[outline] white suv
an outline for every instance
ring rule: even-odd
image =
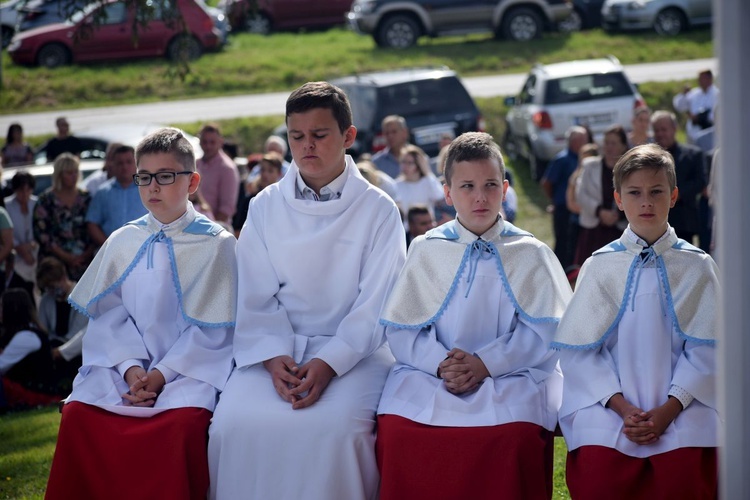
[[[545,164],[566,146],[565,135],[567,129],[574,125],[587,126],[600,143],[604,132],[612,124],[620,124],[629,131],[634,108],[645,104],[644,100],[625,74],[618,60],[611,56],[606,59],[581,60],[547,65],[538,64],[533,67],[519,94],[504,101],[511,108],[506,116],[507,126],[503,144],[507,154],[512,158],[520,156],[528,159],[532,175],[536,180],[544,172]]]

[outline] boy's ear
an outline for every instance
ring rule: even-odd
[[[357,130],[355,126],[351,125],[344,133],[345,142],[344,143],[346,149],[350,148],[353,144],[356,138]]]
[[[670,196],[670,208],[674,207],[679,195],[678,189],[679,188],[675,187],[672,192]]]
[[[503,194],[502,201],[505,201],[506,196],[509,186],[509,181],[506,179],[504,179],[503,182],[502,190]]]
[[[449,206],[453,206],[453,202],[450,193],[450,188],[448,184],[447,183],[443,185],[444,190],[444,194],[446,202]]]
[[[189,185],[189,189],[188,190],[189,194],[194,194],[198,189],[200,183],[201,177],[199,173],[198,172],[194,172],[192,176],[191,174]]]
[[[622,204],[622,202],[621,197],[619,192],[615,190],[614,193],[614,199],[618,208],[620,211],[624,211]]]

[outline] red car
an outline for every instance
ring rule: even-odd
[[[114,0],[95,3],[72,15],[68,21],[54,24],[18,33],[12,40],[8,48],[9,55],[16,64],[45,66],[50,68],[72,63],[108,60],[166,56],[173,60],[198,58],[203,51],[218,48],[221,44],[221,35],[208,13],[193,0],[176,0],[177,12],[161,10],[155,1],[152,13],[136,12],[134,3]],[[144,24],[139,24],[139,20],[153,14],[153,19]],[[135,23],[137,32],[135,37],[132,29]]]
[[[233,29],[245,29],[251,33],[267,34],[276,30],[289,30],[305,28],[322,28],[346,23],[346,13],[350,10],[353,0],[221,0],[218,7],[223,9]]]

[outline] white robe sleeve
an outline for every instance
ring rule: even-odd
[[[514,327],[474,353],[482,360],[493,378],[524,370],[540,367],[548,361],[557,357],[557,353],[548,347],[553,337],[557,324],[545,323],[532,324],[525,321],[516,314]]]
[[[564,349],[560,351],[560,365],[564,378],[562,407],[560,411],[561,417],[583,408],[598,404],[605,398],[622,391],[618,376],[615,362],[608,348],[604,345],[596,349]]]
[[[702,403],[712,408],[717,408],[716,393],[716,352],[714,346],[687,341],[674,369],[672,384],[680,387]]]
[[[385,337],[384,327],[379,324],[380,313],[387,297],[404,263],[406,250],[402,221],[395,207],[377,229],[369,255],[365,257],[359,276],[359,293],[349,312],[340,323],[335,336],[320,350],[316,356],[331,366],[339,377],[354,367],[358,362],[371,354],[383,344]]]
[[[28,355],[38,350],[42,347],[41,341],[32,331],[25,330],[16,333],[0,354],[0,375],[4,375],[8,371],[17,363],[24,359]]]
[[[116,369],[124,376],[124,370],[133,365],[144,366],[144,362],[148,362],[150,356],[140,333],[122,302],[121,289],[118,289],[103,297],[97,304],[100,314],[89,321],[86,334],[83,339],[83,364],[89,366],[97,366]]]
[[[251,203],[246,223],[241,233],[236,247],[238,282],[237,318],[234,339],[234,357],[238,368],[253,365],[280,355],[293,356],[294,340],[294,332],[286,311],[275,295],[280,291],[280,281],[271,262],[267,247],[256,226],[255,214]]]
[[[436,377],[439,364],[445,359],[449,350],[437,339],[435,331],[435,324],[421,330],[413,329],[399,329],[390,326],[386,328],[386,334],[391,351],[398,362],[415,368]]]
[[[232,328],[202,328],[195,325],[190,325],[180,334],[179,338],[160,361],[155,368],[160,370],[165,377],[167,383],[173,380],[179,375],[189,377],[211,385],[221,392],[232,369],[231,353],[232,345]]]

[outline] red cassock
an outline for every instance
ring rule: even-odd
[[[381,477],[380,500],[458,499],[529,500],[551,499],[552,494],[552,474],[554,447],[554,434],[535,424],[518,422],[482,427],[440,427],[421,424],[396,415],[378,415],[377,459]]]
[[[650,456],[645,458],[631,457],[611,448],[600,446],[583,446],[569,453],[567,458],[566,473],[567,484],[572,498],[576,500],[598,500],[604,498],[610,500],[629,499],[669,500],[673,499],[688,500],[705,500],[718,498],[717,454],[715,448],[688,447]],[[686,471],[700,471],[699,475],[694,473],[687,474]]]
[[[45,498],[65,500],[76,499],[128,499],[138,498],[169,499],[205,499],[208,491],[209,479],[207,460],[207,432],[212,413],[206,409],[192,407],[167,410],[149,418],[140,418],[115,414],[97,407],[77,402],[64,405],[57,444]]]

